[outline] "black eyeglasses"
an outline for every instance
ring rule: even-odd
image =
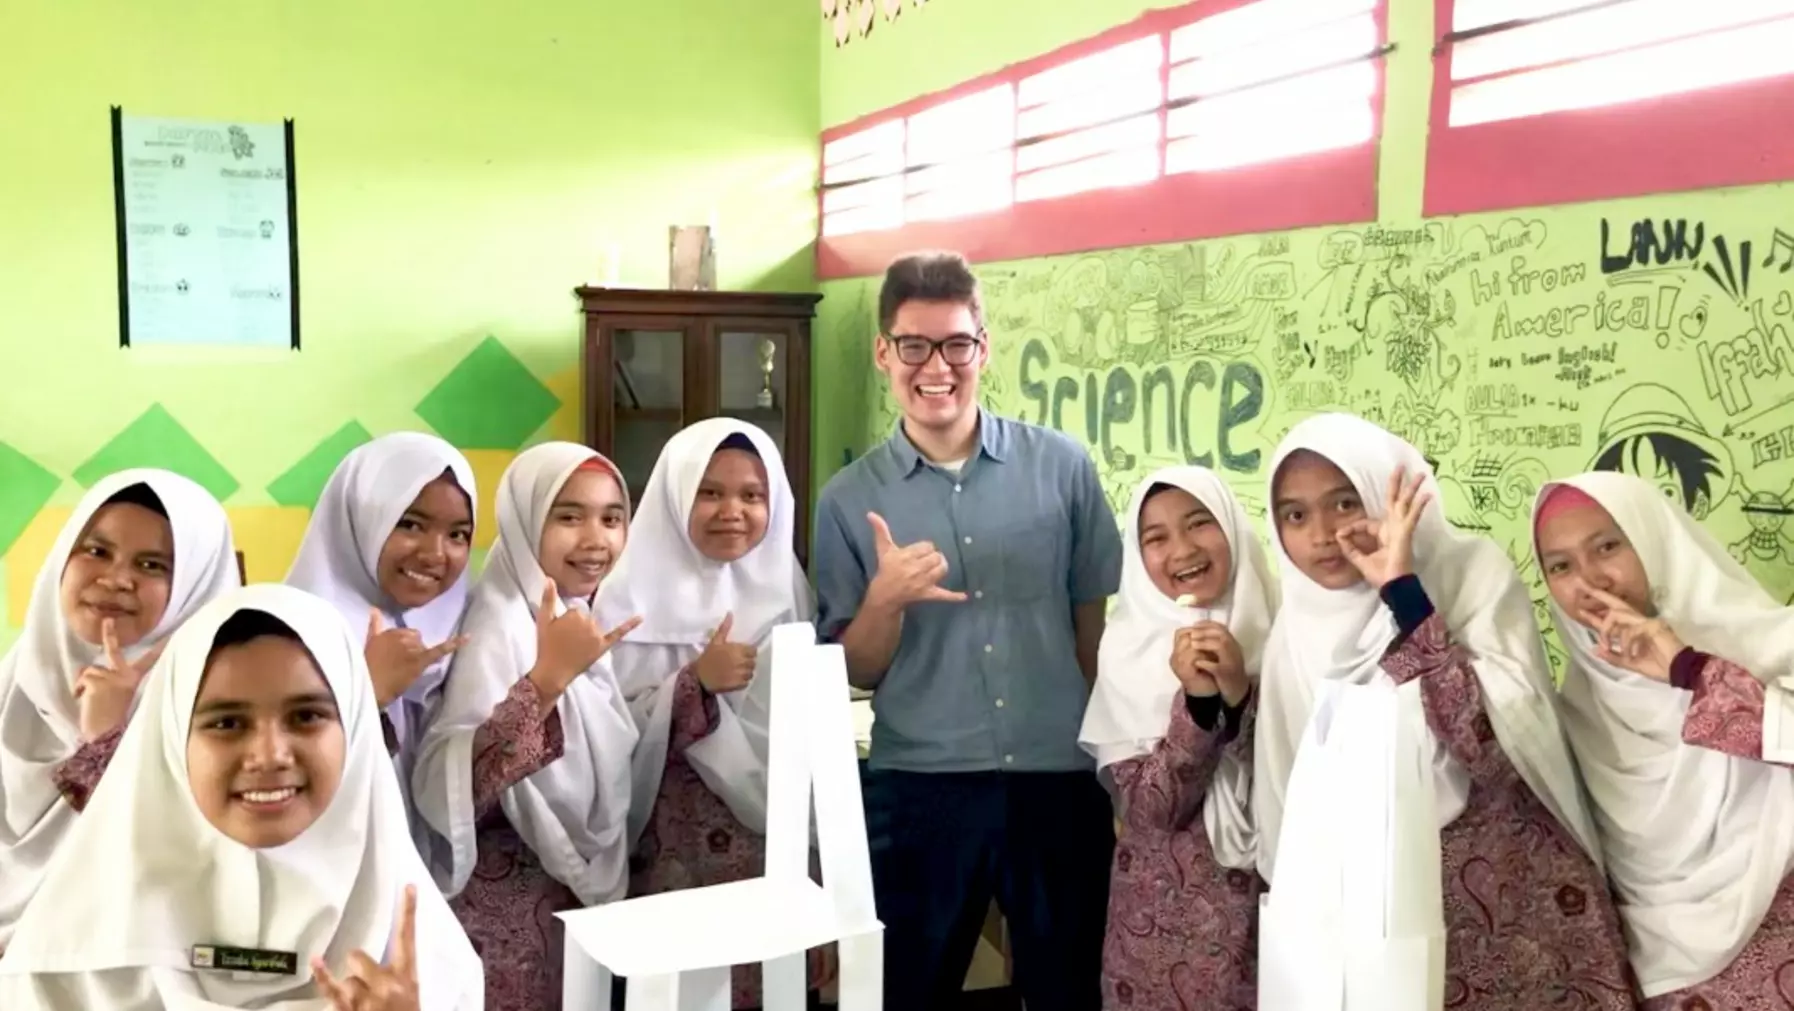
[[[939,340],[910,335],[887,335],[883,337],[894,349],[899,360],[906,365],[919,366],[928,362],[938,350],[945,363],[951,366],[962,366],[970,364],[974,361],[983,342],[981,338],[963,335],[955,335]]]

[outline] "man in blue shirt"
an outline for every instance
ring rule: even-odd
[[[876,361],[904,414],[893,436],[832,478],[817,501],[812,569],[819,596],[819,632],[843,646],[854,685],[876,691],[866,802],[878,912],[886,927],[885,1007],[894,1011],[947,1011],[955,1006],[992,897],[1008,921],[1017,989],[1029,1011],[1098,1011],[1113,826],[1110,803],[1077,739],[1104,625],[1106,601],[1118,588],[1122,553],[1118,528],[1088,451],[1060,433],[980,411],[976,391],[990,352],[977,282],[962,256],[935,253],[906,256],[889,266],[880,295]]]

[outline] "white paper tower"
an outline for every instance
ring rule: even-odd
[[[730,970],[737,964],[763,963],[764,1011],[803,1011],[807,999],[806,951],[827,943],[839,943],[839,1011],[882,1011],[882,925],[876,918],[845,661],[839,645],[816,645],[812,625],[794,622],[772,631],[766,858],[765,876],[728,884],[677,891],[558,914],[566,926],[564,1011],[609,1011],[612,976],[628,978],[628,1011],[730,1011]],[[823,882],[819,887],[808,875],[812,794]]]

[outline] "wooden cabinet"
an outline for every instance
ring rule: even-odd
[[[762,427],[780,448],[797,504],[796,550],[807,562],[811,502],[810,373],[811,326],[819,294],[649,290],[583,287],[576,290],[584,316],[584,433],[586,443],[613,460],[625,476],[632,501],[638,501],[665,441],[688,424],[710,417],[730,416]]]

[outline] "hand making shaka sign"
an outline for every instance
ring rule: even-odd
[[[592,616],[579,610],[569,608],[556,617],[555,608],[559,598],[557,586],[552,579],[547,579],[536,613],[537,649],[535,664],[527,675],[534,684],[541,699],[544,719],[571,683],[583,674],[618,642],[642,622],[639,616],[629,618],[607,633]]]
[[[868,513],[867,519],[872,528],[877,568],[865,595],[869,606],[901,609],[911,604],[925,601],[960,602],[967,600],[965,592],[946,589],[939,584],[949,573],[948,559],[929,541],[920,541],[902,546],[896,544],[886,521],[877,513]]]
[[[339,979],[331,973],[321,957],[313,957],[312,970],[320,991],[329,1000],[332,1011],[419,1011],[415,926],[417,897],[415,885],[407,885],[397,913],[388,964],[383,967],[365,952],[357,950],[349,956],[346,976]]]

